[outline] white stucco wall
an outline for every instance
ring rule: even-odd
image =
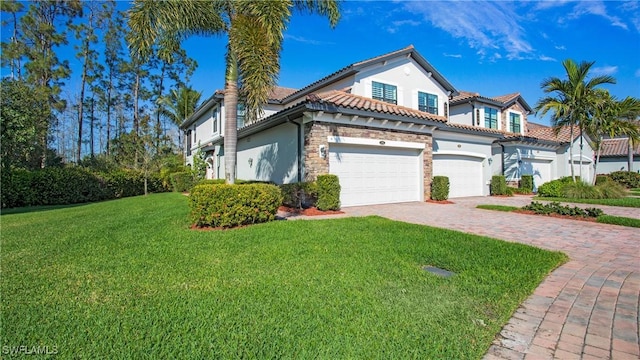
[[[573,150],[573,156],[574,172],[575,176],[580,176],[581,167],[583,174],[582,178],[586,181],[593,179],[594,173],[593,165],[594,153],[586,138],[583,137],[582,162],[582,168],[580,165],[580,137],[577,136],[572,146]],[[557,177],[571,176],[571,170],[570,151],[568,146],[566,150],[558,155]]]
[[[504,158],[504,173],[506,181],[519,181],[522,174],[531,174],[533,169],[527,169],[527,160],[531,160],[545,163],[550,165],[550,180],[558,178],[557,173],[558,160],[554,149],[540,148],[518,144],[504,144],[505,151]]]
[[[472,124],[472,113],[473,109],[471,104],[466,103],[464,104],[459,104],[450,108],[450,115],[449,122],[454,123],[471,126],[476,124]]]
[[[272,181],[279,184],[297,182],[297,169],[298,165],[297,160],[297,126],[290,123],[286,123],[264,131],[238,140],[237,153],[237,179],[250,180]]]
[[[628,161],[626,156],[623,157],[601,158],[597,168],[597,174],[605,174],[617,171],[628,171]],[[640,157],[636,156],[634,158],[632,170],[636,172],[640,172]]]

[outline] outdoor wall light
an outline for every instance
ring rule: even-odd
[[[487,160],[488,164],[491,165],[493,161],[493,159],[489,157]]]
[[[320,145],[319,148],[319,154],[320,158],[325,159],[326,157],[326,146],[324,145]]]
[[[253,158],[249,158],[248,161],[249,167],[252,167],[253,162]]]

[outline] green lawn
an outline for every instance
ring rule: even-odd
[[[552,201],[564,203],[580,203],[601,205],[640,208],[640,198],[633,198],[629,197],[616,199],[583,199],[565,198],[543,197],[537,197],[537,196],[532,199],[538,201]]]
[[[636,196],[640,196],[640,188],[633,188],[635,189],[630,189],[629,191],[631,195]]]
[[[0,280],[2,346],[55,346],[59,358],[329,358],[385,358],[480,359],[511,314],[549,272],[567,259],[563,254],[456,232],[392,221],[377,217],[308,221],[282,221],[225,231],[193,231],[187,222],[187,199],[182,194],[168,193],[51,210],[1,215],[1,252],[2,276]],[[421,270],[422,265],[439,266],[458,274],[444,279]]]

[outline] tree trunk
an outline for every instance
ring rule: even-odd
[[[583,136],[582,127],[580,130],[580,145],[579,158],[580,160],[579,165],[580,163],[579,173],[580,181],[584,182],[584,180],[582,171],[582,167],[583,157],[582,159],[583,153]]]
[[[570,157],[569,161],[571,170],[571,176],[573,180],[574,184],[576,180],[575,177],[573,161],[573,154],[574,134],[574,127],[572,123],[570,126],[570,147],[569,149]]]
[[[597,144],[596,161],[595,160],[594,171],[594,176],[592,181],[592,185],[596,185],[597,172],[597,168],[599,164],[601,152],[601,147],[603,139],[603,138],[601,135],[599,141]]]
[[[238,71],[236,59],[229,48],[227,56],[227,65],[225,81],[224,101],[225,111],[224,149],[225,165],[225,173],[226,183],[231,184],[235,184],[236,170],[237,146],[237,114],[238,92]]]
[[[632,137],[628,137],[628,171],[630,172],[634,171],[633,167],[634,157],[634,151],[633,142],[631,138]]]
[[[91,104],[90,131],[90,156],[92,160],[95,157],[94,144],[94,100],[92,96],[91,100]]]

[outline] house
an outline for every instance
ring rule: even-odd
[[[632,168],[629,169],[628,157],[629,153],[629,142],[628,138],[613,138],[602,140],[600,158],[597,170],[598,174],[606,174],[617,171],[640,171],[640,144],[636,144],[633,148],[633,157]]]
[[[318,174],[330,173],[338,175],[342,186],[341,199],[342,206],[350,206],[397,202],[422,201],[429,198],[432,176],[447,175],[450,181],[450,198],[488,195],[491,175],[504,174],[510,182],[517,182],[522,174],[534,174],[537,185],[565,175],[570,163],[567,153],[568,141],[563,137],[555,137],[550,128],[526,122],[531,109],[519,93],[491,98],[474,93],[459,91],[411,46],[399,50],[349,65],[298,90],[278,87],[272,90],[262,118],[250,124],[244,124],[242,106],[238,108],[237,178],[251,180],[265,180],[281,183],[314,180]],[[225,110],[222,92],[218,91],[206,101],[180,126],[186,134],[187,164],[192,163],[194,151],[200,150],[205,154],[208,167],[207,178],[224,178],[223,118]],[[593,154],[585,141],[584,161],[573,159],[583,164]]]

